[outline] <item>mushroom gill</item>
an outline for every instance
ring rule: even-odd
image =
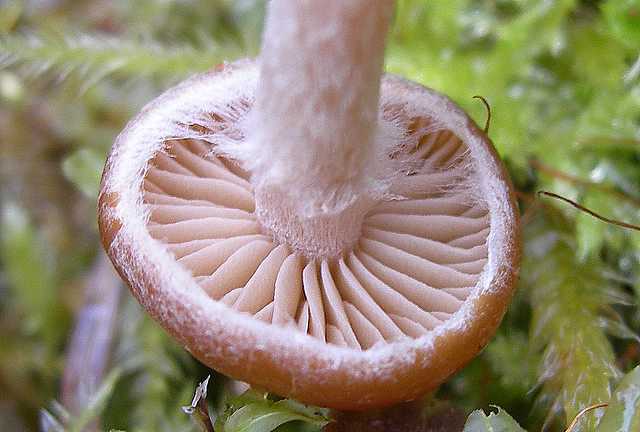
[[[476,193],[472,182],[460,180],[473,176],[473,167],[464,142],[449,130],[429,127],[429,118],[414,118],[405,122],[405,141],[388,158],[409,157],[414,163],[393,180],[388,195],[373,205],[365,216],[356,243],[335,257],[313,257],[276,240],[258,219],[250,175],[232,160],[216,154],[214,145],[202,140],[190,139],[168,140],[149,163],[143,186],[144,201],[149,213],[147,228],[152,237],[163,243],[179,263],[191,272],[201,288],[213,299],[265,322],[289,327],[327,343],[362,350],[404,338],[417,338],[446,321],[456,312],[474,289],[487,261],[487,237],[491,228],[486,202]],[[383,112],[388,118],[398,111],[388,107]]]

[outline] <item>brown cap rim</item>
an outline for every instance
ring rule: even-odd
[[[197,284],[190,285],[187,273],[174,261],[172,266],[167,253],[144,230],[144,213],[138,196],[146,162],[163,143],[153,142],[140,144],[149,148],[133,149],[144,126],[168,102],[180,104],[182,95],[192,89],[201,92],[213,81],[218,86],[249,86],[255,81],[256,67],[251,61],[242,61],[190,79],[151,102],[127,127],[118,138],[105,167],[98,206],[98,217],[102,241],[114,265],[140,303],[157,321],[200,361],[226,375],[308,403],[340,409],[355,410],[387,405],[415,398],[439,385],[481,351],[497,328],[506,310],[516,283],[520,254],[520,240],[515,199],[507,174],[489,139],[461,109],[446,97],[432,90],[393,76],[385,77],[382,93],[391,92],[429,114],[434,115],[468,144],[482,174],[481,189],[489,202],[492,228],[489,240],[490,274],[485,274],[474,292],[452,319],[436,329],[427,337],[361,352],[322,344],[308,336],[291,334],[237,313],[197,292]],[[123,181],[124,177],[134,178],[138,174],[139,183]],[[138,161],[131,161],[131,154],[137,155]]]

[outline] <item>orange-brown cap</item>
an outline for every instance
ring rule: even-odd
[[[144,308],[197,359],[227,376],[312,404],[353,411],[411,400],[438,386],[482,350],[499,324],[511,298],[519,263],[518,217],[510,182],[489,139],[461,109],[442,94],[394,76],[384,76],[381,91],[381,131],[393,140],[383,162],[393,166],[395,175],[384,178],[384,194],[354,210],[348,232],[336,232],[326,220],[312,221],[310,231],[290,236],[298,239],[336,245],[331,251],[290,242],[287,233],[276,232],[261,218],[260,206],[278,206],[278,196],[260,196],[257,205],[251,175],[239,162],[216,150],[218,141],[241,142],[246,135],[246,115],[251,109],[258,73],[253,61],[241,61],[187,80],[150,103],[119,135],[105,168],[99,202],[99,222],[103,243],[114,265]],[[294,218],[283,202],[273,214]],[[280,229],[295,229],[296,223],[283,223]]]

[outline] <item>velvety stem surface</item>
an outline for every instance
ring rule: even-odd
[[[263,39],[260,77],[252,119],[252,132],[248,139],[254,159],[248,163],[252,170],[258,196],[265,195],[293,209],[301,221],[310,217],[336,215],[353,206],[372,188],[372,168],[375,164],[374,139],[376,135],[380,81],[383,65],[385,39],[393,8],[393,1],[339,0],[318,1],[304,0],[276,0],[270,3]],[[259,200],[260,210],[268,225],[276,223],[268,202]]]

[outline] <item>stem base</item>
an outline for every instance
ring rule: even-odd
[[[293,250],[310,259],[336,258],[340,256],[346,251],[351,250],[360,236],[364,216],[374,203],[372,199],[367,197],[359,197],[350,205],[338,212],[329,212],[309,217],[301,216],[297,209],[297,204],[287,192],[275,187],[262,187],[255,190],[256,216],[268,235],[272,235],[276,242],[286,244]]]

